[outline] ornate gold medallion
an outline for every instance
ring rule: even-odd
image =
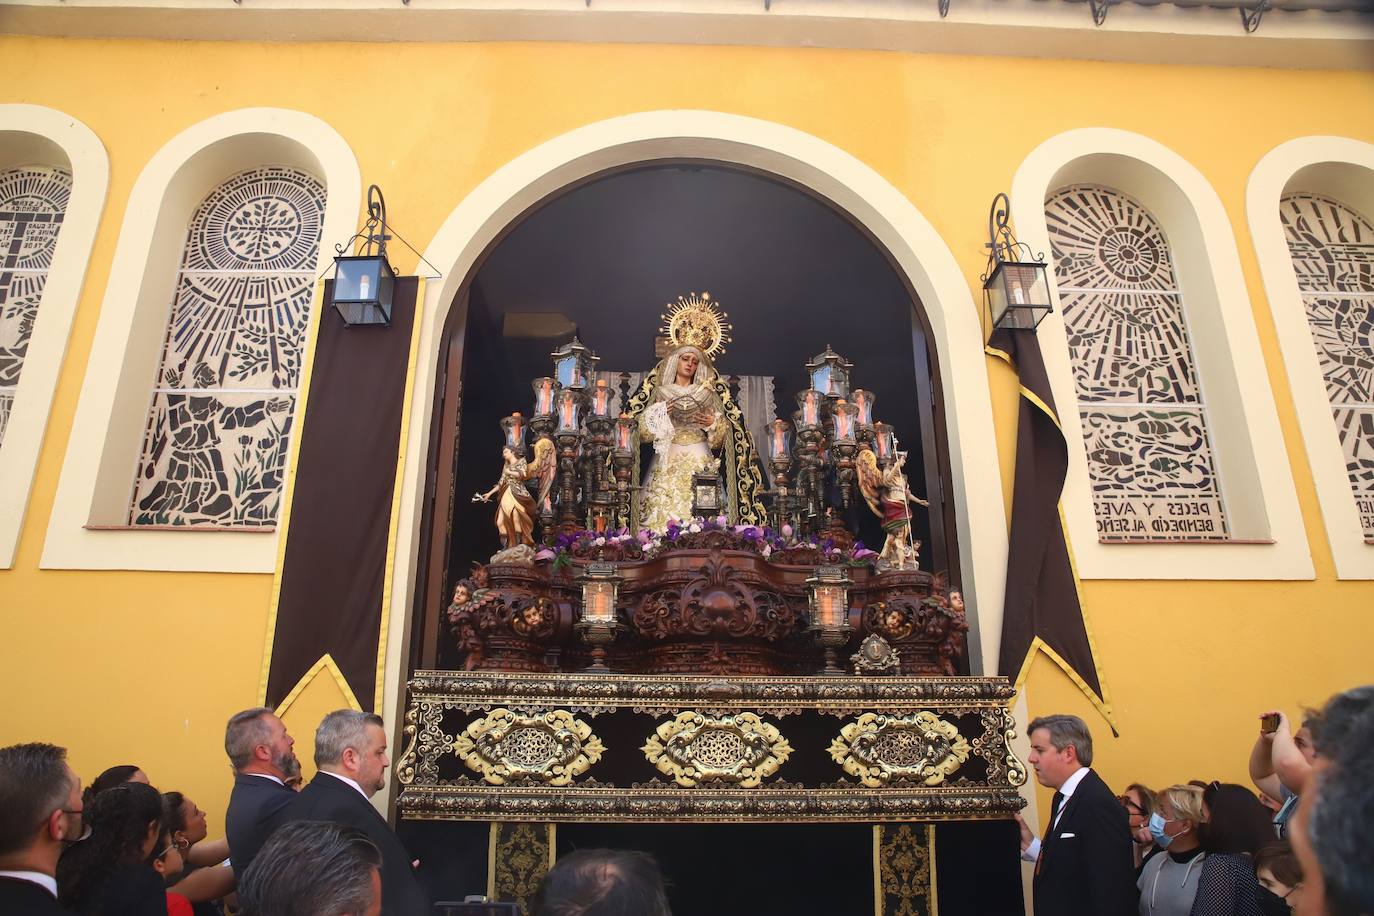
[[[832,741],[829,751],[832,757],[848,773],[858,778],[869,788],[883,787],[893,780],[915,780],[929,786],[940,784],[968,758],[972,747],[955,726],[926,710],[901,717],[867,713],[841,729],[840,736]]]
[[[693,292],[686,296],[679,296],[677,302],[668,304],[668,311],[660,317],[665,323],[660,332],[667,336],[673,348],[685,346],[696,346],[710,359],[723,352],[725,345],[731,341],[730,333],[732,326],[726,321],[727,315],[712,302],[709,292]]]
[[[480,773],[485,782],[500,785],[510,781],[531,780],[554,786],[568,785],[600,759],[605,747],[589,725],[565,710],[554,710],[541,715],[523,716],[504,708],[499,708],[469,724],[453,743],[454,751],[470,769]]]
[[[757,787],[763,779],[775,773],[791,754],[791,746],[775,727],[752,713],[740,713],[733,716],[715,717],[687,711],[660,725],[642,748],[648,760],[682,786],[690,788],[704,782],[725,782],[744,788]]]

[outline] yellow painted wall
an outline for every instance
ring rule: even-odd
[[[205,117],[239,107],[279,105],[326,119],[353,146],[365,180],[385,187],[392,222],[422,249],[450,210],[484,177],[529,147],[588,122],[640,110],[708,108],[775,121],[813,134],[862,159],[904,192],[945,238],[975,291],[983,264],[987,205],[1035,145],[1062,131],[1091,125],[1144,133],[1187,158],[1214,184],[1233,223],[1283,429],[1303,511],[1318,579],[1294,583],[1086,582],[1083,592],[1123,734],[1114,741],[1070,682],[1043,658],[1034,664],[1028,686],[1032,714],[1069,710],[1084,716],[1098,733],[1099,769],[1115,787],[1136,780],[1156,785],[1196,777],[1242,780],[1256,713],[1277,703],[1292,710],[1374,676],[1368,618],[1374,607],[1374,583],[1337,583],[1243,212],[1245,183],[1254,164],[1278,143],[1303,135],[1336,134],[1374,143],[1374,77],[1367,73],[1205,68],[820,50],[553,44],[492,45],[223,43],[67,40],[3,37],[0,58],[10,62],[0,101],[42,104],[78,117],[100,137],[111,156],[111,183],[14,567],[0,573],[0,696],[6,697],[0,743],[44,738],[70,746],[75,767],[87,780],[110,763],[138,762],[161,787],[186,790],[219,822],[230,780],[220,745],[226,715],[255,702],[271,581],[269,576],[40,571],[37,563],[126,198],[142,166],[173,135]],[[1015,381],[1001,363],[989,362],[1006,494],[1010,500],[1016,409]],[[311,687],[288,722],[307,761],[313,720],[336,701],[324,679]]]

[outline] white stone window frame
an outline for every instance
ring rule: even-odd
[[[327,268],[335,244],[347,240],[356,229],[361,203],[361,175],[356,158],[343,137],[323,120],[303,112],[274,108],[250,108],[221,113],[188,127],[162,147],[145,166],[130,192],[44,544],[41,568],[271,573],[277,564],[278,540],[275,528],[258,532],[187,528],[172,530],[132,527],[127,524],[128,504],[146,418],[149,385],[156,372],[189,220],[200,202],[223,181],[247,169],[263,165],[284,165],[310,172],[325,185],[327,197],[316,274]],[[323,309],[317,309],[310,321],[320,320]]]
[[[1246,198],[1247,217],[1265,291],[1274,324],[1337,578],[1351,580],[1374,580],[1374,545],[1365,540],[1346,469],[1345,457],[1333,422],[1323,371],[1318,362],[1305,307],[1280,219],[1280,200],[1289,193],[1315,193],[1335,200],[1374,219],[1374,144],[1337,136],[1308,136],[1287,141],[1263,156],[1250,175]]]
[[[1210,424],[1215,461],[1228,512],[1230,540],[1201,542],[1103,542],[1098,536],[1079,411],[1063,321],[1058,306],[1041,324],[1038,335],[1068,446],[1069,465],[1061,505],[1079,576],[1086,579],[1157,580],[1299,580],[1315,577],[1310,549],[1241,267],[1234,232],[1220,198],[1200,171],[1176,153],[1144,135],[1113,128],[1082,128],[1055,135],[1032,151],[1017,170],[1011,192],[1013,221],[1021,240],[1048,257],[1050,249],[1044,202],[1059,189],[1078,184],[1099,185],[1131,196],[1154,215],[1169,241]],[[1058,302],[1057,284],[1051,272],[1050,285]]]
[[[12,568],[26,516],[36,470],[91,253],[108,192],[109,158],[99,139],[85,124],[62,112],[37,105],[0,104],[0,171],[32,164],[59,167],[72,173],[72,188],[42,295],[0,453],[0,569]]]

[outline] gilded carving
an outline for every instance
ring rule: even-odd
[[[966,761],[972,748],[955,725],[928,711],[898,717],[867,712],[842,728],[839,737],[833,740],[829,750],[832,757],[847,773],[860,779],[866,787],[879,788],[895,780],[913,780],[931,786],[940,784]]]
[[[875,867],[878,873],[881,897],[875,910],[882,916],[926,916],[936,911],[932,903],[934,878],[931,867],[932,827],[927,824],[875,825],[879,838]]]
[[[791,753],[791,746],[775,727],[750,712],[716,718],[689,710],[660,725],[642,748],[648,760],[679,785],[690,788],[706,782],[724,782],[747,788],[758,787],[763,779],[774,774]]]
[[[553,786],[566,786],[599,760],[604,750],[601,740],[593,734],[590,726],[566,710],[554,710],[538,715],[521,715],[506,708],[499,708],[470,724],[453,743],[454,751],[472,771],[478,772],[487,783],[500,785],[513,781],[531,780]]]
[[[516,902],[527,912],[540,883],[548,870],[551,856],[549,828],[546,824],[518,823],[493,823],[494,836],[492,870],[492,899]]]

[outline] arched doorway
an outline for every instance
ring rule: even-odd
[[[960,577],[971,612],[970,667],[976,673],[994,670],[1006,563],[1005,518],[977,310],[967,282],[944,242],[904,195],[874,171],[835,146],[788,127],[739,116],[699,111],[667,111],[630,115],[590,125],[548,141],[507,164],[474,189],[447,219],[424,255],[445,274],[426,289],[400,499],[400,522],[386,637],[385,712],[399,721],[405,680],[413,660],[409,648],[425,582],[436,582],[426,567],[425,529],[434,530],[435,480],[427,470],[454,457],[440,452],[442,411],[436,410],[449,358],[444,351],[455,303],[496,241],[530,209],[555,193],[624,166],[667,161],[711,162],[757,170],[805,188],[844,213],[882,248],[925,311],[932,362],[940,367],[940,393],[932,413],[935,426],[944,430],[949,453],[945,498],[950,505],[957,538]]]
[[[944,430],[935,424],[934,405],[941,400],[939,370],[930,360],[929,325],[913,292],[870,238],[826,201],[775,177],[708,162],[658,162],[617,169],[556,193],[529,210],[494,244],[460,292],[444,332],[444,387],[437,395],[431,486],[437,497],[423,541],[418,645],[412,645],[414,668],[449,668],[456,662],[441,618],[452,584],[499,547],[490,507],[465,497],[485,490],[499,473],[500,419],[512,411],[530,412],[530,380],[553,372],[548,354],[575,334],[599,355],[598,370],[615,377],[639,373],[655,364],[654,342],[668,300],[703,289],[727,310],[734,339],[715,366],[732,378],[759,447],[765,448],[764,423],[793,414],[795,393],[809,387],[805,364],[829,345],[855,363],[850,384],[877,394],[875,416],[896,428],[915,493],[933,496],[931,509],[914,513],[913,534],[922,544],[922,568],[960,580],[952,507],[940,499],[949,463]],[[860,537],[876,549],[885,539],[878,520],[856,496],[845,518]]]

